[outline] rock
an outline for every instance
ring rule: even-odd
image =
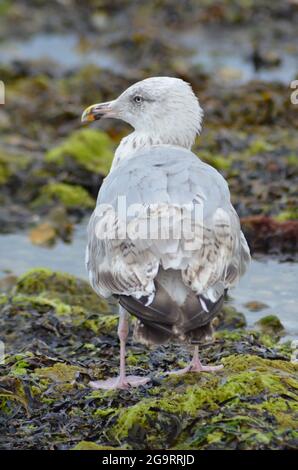
[[[279,336],[284,335],[285,331],[284,327],[279,319],[276,315],[267,315],[256,322],[255,325],[260,331],[269,335],[274,335]]]
[[[241,219],[242,228],[250,246],[254,252],[266,252],[278,254],[286,252],[289,253],[297,253],[298,241],[298,221],[296,220],[284,222],[279,222],[270,217],[264,216],[250,216]]]
[[[17,278],[18,277],[12,274],[7,274],[7,275],[1,278],[0,281],[0,292],[2,293],[9,292],[13,287],[16,284]]]
[[[246,325],[246,321],[245,317],[243,313],[239,312],[233,307],[229,305],[225,305],[219,315],[215,319],[213,323],[214,327],[218,330],[231,330],[239,328],[244,328]]]
[[[262,51],[259,46],[260,45],[255,44],[253,52],[250,57],[250,59],[252,62],[255,68],[255,70],[259,70],[261,68],[271,68],[280,66],[282,59],[275,51]]]
[[[253,312],[257,312],[267,308],[269,307],[268,305],[259,301],[250,301],[246,303],[245,302],[244,307],[245,307],[249,310]]]
[[[83,307],[90,312],[96,313],[100,311],[106,313],[110,311],[107,302],[99,297],[91,288],[87,282],[69,274],[58,272],[43,268],[39,268],[30,270],[18,278],[15,290],[16,294],[21,294],[29,296],[38,296],[47,299],[60,301],[71,306],[76,306]]]
[[[48,223],[46,222],[39,225],[30,231],[29,236],[31,242],[36,245],[47,246],[53,246],[56,240],[56,234],[57,236],[55,229]]]
[[[143,399],[131,406],[119,411],[114,424],[108,431],[111,441],[127,445],[131,448],[156,449],[160,448],[183,449],[259,449],[276,447],[281,438],[286,440],[283,445],[287,448],[287,442],[294,445],[297,420],[294,413],[296,406],[293,400],[297,395],[297,368],[292,364],[281,361],[272,361],[249,355],[241,356],[227,356],[223,361],[225,367],[220,373],[214,374],[189,375],[185,377],[172,377],[165,379],[163,385],[155,388],[151,391],[152,397]],[[291,438],[285,437],[290,429]],[[289,394],[286,399],[281,398],[284,394]],[[285,407],[286,401],[290,408]]]
[[[32,208],[45,207],[54,207],[58,203],[67,209],[75,209],[83,212],[84,210],[93,208],[95,205],[95,201],[88,193],[84,188],[78,185],[72,185],[64,183],[49,183],[41,188],[40,195],[32,203]]]
[[[67,243],[71,242],[73,233],[73,229],[74,227],[65,207],[61,206],[53,207],[47,215],[47,219],[54,228],[57,234],[63,241]]]
[[[59,173],[63,173],[63,182],[75,184],[82,186],[90,192],[93,196],[97,195],[99,184],[99,178],[107,175],[111,165],[114,153],[114,144],[106,133],[100,130],[84,129],[75,132],[68,137],[61,145],[50,150],[45,157],[45,161],[48,171],[55,176]]]
[[[172,344],[151,349],[128,340],[127,366],[128,372],[151,376],[152,380],[146,386],[132,390],[90,390],[89,381],[117,374],[119,366],[119,346],[117,336],[117,315],[111,314],[112,308],[105,303],[100,311],[101,299],[92,293],[87,283],[72,276],[43,269],[35,269],[18,278],[15,288],[0,297],[0,329],[6,340],[6,361],[2,368],[0,404],[3,416],[2,425],[6,448],[74,449],[78,450],[133,449],[288,449],[297,447],[295,430],[298,424],[295,414],[297,399],[297,365],[290,362],[292,350],[289,343],[278,343],[275,335],[239,328],[239,319],[243,322],[242,315],[229,306],[225,306],[225,330],[216,331],[214,343],[202,344],[200,354],[204,363],[224,364],[224,369],[212,374],[187,374],[183,376],[167,376],[164,372],[185,365],[190,354],[185,346]],[[14,415],[14,426],[11,425],[10,415]]]
[[[218,70],[216,75],[218,75],[216,77],[219,82],[228,82],[226,83],[235,82],[239,82],[242,78],[243,73],[241,69],[234,68],[230,67],[223,67]]]
[[[11,177],[15,177],[16,178],[29,166],[30,162],[30,157],[26,155],[22,155],[10,152],[0,148],[0,186],[8,183]]]

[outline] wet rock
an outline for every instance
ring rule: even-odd
[[[7,362],[1,367],[1,397],[2,421],[1,448],[84,449],[101,450],[113,448],[152,449],[168,448],[181,449],[295,449],[297,421],[295,415],[297,396],[297,365],[290,363],[291,352],[290,343],[279,343],[276,336],[259,331],[234,328],[235,309],[225,307],[226,317],[232,317],[232,330],[225,329],[216,332],[214,342],[199,346],[203,363],[222,363],[225,368],[214,374],[187,374],[183,376],[166,376],[165,371],[186,365],[190,352],[182,345],[169,344],[151,350],[128,339],[127,367],[129,373],[150,374],[153,380],[143,387],[132,390],[90,390],[89,381],[117,374],[119,365],[119,347],[116,328],[118,317],[111,313],[113,309],[92,292],[86,283],[72,276],[38,268],[18,278],[15,288],[0,296],[0,328],[6,339]]]
[[[22,206],[17,205],[6,201],[5,206],[0,207],[0,233],[11,233],[17,230],[23,229],[27,227],[34,222],[35,216],[32,212]]]
[[[82,186],[89,191],[92,195],[96,196],[100,182],[100,177],[106,176],[110,168],[113,157],[113,143],[106,133],[98,130],[84,129],[74,133],[59,146],[49,151],[45,157],[45,161],[50,173],[57,175],[57,171],[63,173],[63,181],[67,183],[76,183]]]
[[[87,282],[65,273],[56,272],[49,269],[39,268],[29,271],[18,278],[15,291],[18,294],[33,296],[40,296],[49,299],[57,299],[66,304],[73,306],[81,306],[92,312],[102,311],[104,313],[110,312],[105,300],[96,295]]]
[[[0,178],[4,183],[0,184],[1,214],[1,230],[7,232],[16,228],[48,222],[48,213],[58,204],[65,207],[74,224],[92,209],[102,179],[109,170],[115,146],[127,131],[126,127],[118,122],[109,120],[101,124],[107,132],[86,128],[79,130],[81,110],[93,101],[105,101],[114,97],[134,81],[146,77],[145,69],[138,73],[133,70],[123,76],[118,72],[104,70],[94,65],[86,65],[79,70],[52,77],[39,64],[36,71],[24,63],[23,77],[12,74],[7,87],[8,99],[4,110],[14,124],[6,131],[6,137],[2,145],[4,154],[29,157],[28,163],[22,168],[15,167],[12,159],[5,158],[2,167],[0,157]],[[298,123],[295,108],[290,102],[288,85],[253,82],[236,87],[219,87],[212,76],[194,66],[187,67],[186,62],[178,57],[169,57],[169,73],[190,81],[204,106],[205,114],[204,134],[198,139],[194,149],[202,159],[219,170],[228,181],[233,201],[240,216],[268,215],[278,222],[295,221],[297,215],[295,210],[297,170],[296,151],[298,143],[296,130]],[[292,235],[281,243],[282,236],[271,236],[268,243],[267,233],[250,230],[252,249],[277,254],[294,253],[296,244],[292,240]],[[143,47],[147,40],[146,34],[133,37]],[[82,204],[72,202],[76,193],[81,195]],[[161,64],[153,64],[152,74]],[[71,237],[66,234],[60,238],[67,241]]]
[[[47,219],[54,228],[58,236],[65,242],[71,242],[73,231],[73,224],[72,220],[68,217],[67,210],[62,206],[56,206],[47,214]]]
[[[243,305],[247,308],[247,309],[253,312],[258,312],[264,309],[268,308],[268,305],[262,302],[258,301],[250,301]]]
[[[12,176],[16,176],[29,167],[30,161],[30,157],[26,155],[20,155],[13,153],[11,153],[5,150],[0,148],[0,186],[7,184]]]
[[[296,419],[293,414],[295,406],[290,398],[295,398],[296,369],[294,365],[280,361],[274,362],[248,355],[248,356],[230,356],[224,359],[225,369],[218,374],[196,376],[189,374],[187,378],[173,377],[165,380],[163,386],[152,391],[153,397],[145,399],[118,413],[116,422],[109,431],[110,438],[132,447],[153,449],[169,447],[173,449],[225,449],[230,448],[249,449],[275,448],[279,446],[280,434],[285,438],[289,429],[294,430]],[[290,410],[284,408],[280,396],[284,393],[289,393]],[[294,437],[293,433],[290,439],[284,442],[285,448],[291,448]]]
[[[241,219],[242,228],[253,252],[262,252],[275,254],[279,254],[284,252],[293,253],[293,254],[297,253],[298,243],[298,221],[294,220],[285,222],[279,222],[269,217],[263,216],[249,216]]]
[[[56,237],[56,232],[52,226],[48,223],[47,224],[46,222],[39,225],[30,231],[29,236],[31,242],[36,245],[47,246],[51,246],[55,243]]]
[[[229,305],[225,305],[219,315],[215,319],[213,323],[214,327],[218,330],[232,330],[238,328],[244,328],[246,325],[246,321],[245,317],[243,313],[239,312],[233,307]]]
[[[72,185],[65,183],[49,183],[41,188],[39,196],[32,202],[31,206],[34,208],[55,207],[57,203],[70,210],[74,210],[81,211],[83,214],[86,209],[90,209],[94,207],[95,201],[84,188],[78,185]]]
[[[7,275],[0,279],[0,292],[2,293],[9,292],[16,283],[18,277],[13,274],[7,274]]]
[[[259,70],[261,68],[271,68],[280,66],[282,59],[275,51],[262,51],[262,49],[257,45],[255,45],[254,49],[250,57],[250,59],[252,62],[254,66],[255,70]]]
[[[281,336],[285,333],[285,331],[284,327],[279,319],[276,315],[269,315],[262,318],[255,323],[256,327],[261,331],[266,334],[270,335]]]

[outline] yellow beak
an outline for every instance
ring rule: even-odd
[[[86,108],[83,113],[81,117],[81,121],[84,122],[90,122],[101,119],[101,118],[106,117],[106,118],[110,117],[114,117],[113,111],[112,108],[112,103],[114,102],[104,102],[106,103],[101,103],[92,105]]]

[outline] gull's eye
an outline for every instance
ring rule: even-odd
[[[133,99],[134,103],[139,104],[143,102],[143,100],[142,96],[138,95],[134,96]]]

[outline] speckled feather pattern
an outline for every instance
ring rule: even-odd
[[[218,297],[222,294],[224,289],[233,286],[244,272],[250,259],[248,246],[241,231],[238,217],[230,202],[229,190],[225,181],[215,169],[199,160],[193,153],[185,149],[166,145],[153,146],[148,150],[138,152],[133,158],[123,161],[105,180],[99,193],[97,205],[108,204],[116,210],[118,196],[126,196],[127,206],[137,203],[147,206],[154,203],[156,212],[163,213],[172,212],[172,226],[182,214],[174,208],[189,202],[203,201],[203,234],[202,245],[199,250],[184,249],[188,241],[185,237],[178,240],[160,240],[156,239],[142,240],[112,240],[108,239],[100,240],[96,237],[96,229],[111,224],[111,217],[120,229],[122,220],[112,210],[100,215],[96,209],[91,218],[88,230],[87,267],[92,285],[97,292],[106,297],[115,294],[145,296],[154,293],[154,280],[157,275],[159,268],[180,270],[185,286],[197,293]],[[141,215],[130,222],[135,224],[138,229],[141,225],[145,215]],[[156,217],[152,210],[147,217]]]

